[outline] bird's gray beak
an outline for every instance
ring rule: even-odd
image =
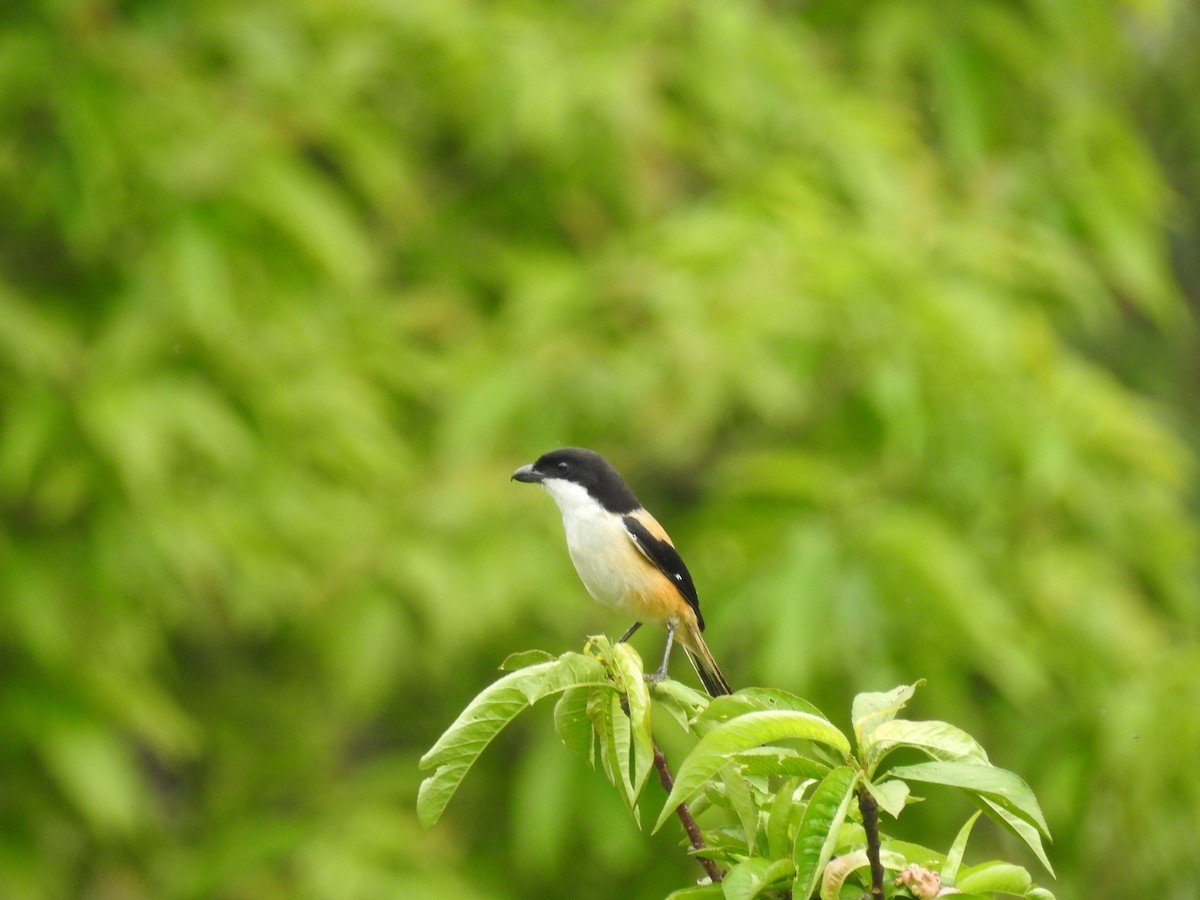
[[[511,475],[511,480],[529,483],[539,483],[544,480],[544,476],[540,473],[534,470],[532,464],[528,464],[520,467]]]

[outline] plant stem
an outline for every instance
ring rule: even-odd
[[[860,785],[857,790],[859,807],[867,840],[866,850],[871,870],[871,884],[870,895],[874,898],[884,898],[884,870],[880,857],[880,843],[878,825],[878,809],[876,801],[865,785]]]
[[[701,831],[686,804],[682,803],[675,810],[695,850],[702,850],[706,848]],[[673,778],[664,755],[656,743],[653,746],[653,761],[663,787],[669,796],[674,784]],[[722,873],[713,860],[703,856],[696,856],[697,859],[713,883],[722,882]]]

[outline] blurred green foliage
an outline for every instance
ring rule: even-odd
[[[1184,296],[1197,296],[1197,12],[1184,0],[841,4],[416,0],[24,1],[0,8],[0,896],[10,897],[532,897],[661,897],[690,866],[631,827],[604,783],[560,751],[550,728],[513,729],[432,833],[415,824],[416,759],[511,649],[577,649],[588,631],[623,629],[583,597],[546,499],[507,488],[510,470],[557,444],[590,445],[612,457],[675,536],[698,582],[714,651],[734,684],[772,684],[841,710],[855,692],[927,677],[918,715],[960,723],[1031,784],[1046,807],[1061,895],[1191,897],[1198,880],[1200,669],[1196,516],[1190,510],[1197,414],[1195,337]],[[941,818],[912,810],[927,843],[950,843],[960,810]],[[1002,834],[981,828],[973,839],[1024,859]]]

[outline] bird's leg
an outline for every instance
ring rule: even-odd
[[[642,622],[634,622],[632,626],[622,634],[621,638],[618,638],[617,643],[624,643],[642,626]]]
[[[666,645],[662,662],[659,668],[656,672],[644,676],[646,681],[653,683],[658,683],[667,679],[667,669],[670,653],[672,648],[675,630],[677,626],[677,622],[671,621],[667,623],[667,638]]]

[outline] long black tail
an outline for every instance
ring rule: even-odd
[[[716,662],[703,639],[698,628],[689,628],[682,636],[681,642],[705,689],[710,696],[715,697],[733,693],[732,689]]]

